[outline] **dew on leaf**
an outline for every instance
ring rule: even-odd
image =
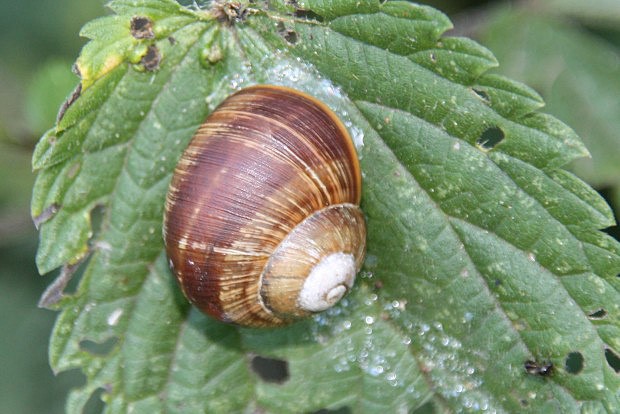
[[[349,371],[351,369],[351,365],[346,357],[340,357],[333,365],[334,370],[338,373]]]
[[[336,113],[350,133],[355,146],[358,150],[362,148],[364,144],[364,133],[362,129],[356,126],[359,122],[354,122],[351,118],[350,113],[357,111],[350,103],[339,87],[323,77],[314,67],[298,58],[294,60],[286,59],[282,57],[276,61],[276,65],[272,65],[273,59],[261,63],[261,66],[265,66],[262,72],[264,79],[260,79],[261,82],[286,86],[303,91],[309,94],[323,102]]]
[[[119,320],[123,313],[123,309],[122,308],[118,308],[108,315],[107,321],[108,325],[112,326],[116,326],[117,325]]]
[[[365,259],[364,266],[367,268],[372,268],[377,266],[378,262],[378,258],[376,255],[368,254]],[[362,273],[362,277],[365,277],[365,273]]]
[[[358,150],[362,148],[364,145],[364,132],[362,129],[355,126],[351,123],[347,122],[347,128],[348,128],[355,146]]]
[[[467,323],[472,321],[474,316],[472,312],[466,312],[464,315],[463,319],[463,323]]]

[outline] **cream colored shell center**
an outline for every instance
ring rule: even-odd
[[[325,257],[314,267],[305,281],[300,292],[297,300],[300,308],[312,312],[318,312],[328,309],[341,299],[349,289],[353,286],[356,273],[356,265],[354,255],[345,253],[339,252],[328,255]]]

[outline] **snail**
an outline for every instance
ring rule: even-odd
[[[244,326],[259,327],[279,326],[327,309],[339,301],[351,287],[364,259],[366,231],[364,216],[359,206],[361,195],[361,173],[355,148],[345,126],[325,104],[302,92],[281,86],[257,85],[240,90],[230,96],[211,113],[195,134],[176,167],[166,197],[163,234],[170,267],[187,299],[205,313],[219,320]]]

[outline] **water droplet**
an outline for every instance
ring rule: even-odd
[[[384,371],[384,370],[383,366],[379,365],[377,366],[373,366],[369,367],[368,372],[369,374],[373,376],[377,376],[383,373]]]
[[[472,321],[474,316],[472,312],[466,312],[464,315],[464,323],[466,322],[470,322]]]
[[[112,326],[116,326],[120,318],[123,313],[123,309],[121,308],[117,308],[108,316],[107,321],[108,325]]]

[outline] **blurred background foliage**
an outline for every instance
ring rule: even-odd
[[[79,79],[71,72],[72,64],[85,41],[78,36],[79,30],[84,23],[104,13],[104,0],[26,0],[22,1],[0,0],[0,177],[0,309],[0,413],[62,413],[68,390],[83,383],[82,375],[76,371],[54,376],[48,364],[47,348],[56,313],[36,307],[38,299],[53,275],[42,277],[38,275],[33,259],[37,245],[37,235],[31,220],[29,206],[34,176],[30,165],[31,153],[38,138],[53,125],[59,106],[76,85]]]
[[[0,327],[3,339],[0,343],[0,413],[61,413],[69,388],[83,383],[79,372],[64,373],[55,378],[47,363],[47,344],[56,314],[36,307],[39,297],[54,275],[39,276],[33,263],[37,242],[37,235],[29,215],[29,200],[34,177],[30,165],[30,156],[38,138],[53,124],[60,105],[77,84],[78,80],[70,69],[85,40],[78,36],[81,26],[88,21],[107,12],[104,7],[105,0],[26,0],[19,2],[0,0],[0,200]],[[554,114],[574,128],[584,140],[592,153],[592,159],[574,163],[574,171],[598,189],[619,212],[620,202],[620,0],[551,0],[523,1],[438,0],[422,1],[448,14],[456,27],[449,35],[464,35],[478,40],[494,52],[501,65],[496,71],[534,87],[548,103],[544,111]],[[616,227],[606,230],[619,237]]]

